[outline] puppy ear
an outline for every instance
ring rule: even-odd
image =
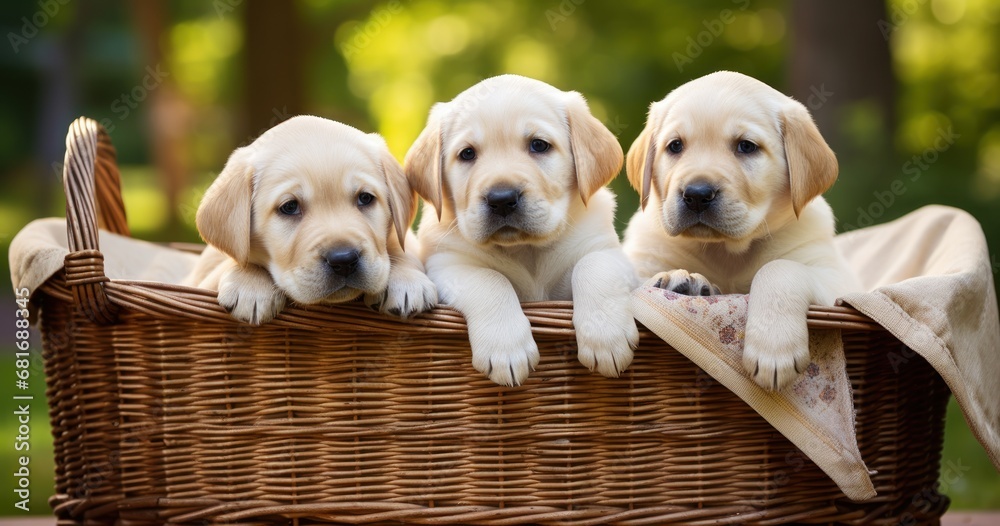
[[[626,167],[627,174],[631,185],[640,195],[640,201],[641,209],[644,210],[650,195],[652,181],[654,174],[654,163],[657,145],[655,141],[658,134],[658,125],[666,116],[669,98],[651,103],[648,112],[646,125],[629,149]]]
[[[791,192],[791,198],[795,215],[799,217],[802,210],[809,202],[826,191],[834,184],[838,174],[838,163],[834,153],[824,140],[812,118],[804,106],[796,101],[791,101],[782,114],[784,127],[783,138]]]
[[[431,110],[427,124],[407,153],[404,160],[404,173],[410,187],[426,201],[432,205],[437,212],[438,219],[441,219],[442,191],[444,172],[444,167],[442,145],[442,129],[441,125],[446,108],[445,103],[437,103]]]
[[[254,171],[250,161],[252,153],[251,146],[234,150],[222,171],[205,193],[196,214],[196,226],[203,240],[233,258],[242,266],[247,265],[250,248],[252,214],[251,207]]]
[[[597,119],[591,114],[583,96],[576,92],[569,92],[566,110],[570,133],[570,140],[578,187],[582,199],[585,205],[591,196],[601,188],[605,186],[617,176],[621,169],[624,157],[622,149],[616,137]]]
[[[640,201],[641,209],[644,210],[648,200],[650,192],[655,154],[655,144],[651,141],[655,134],[651,128],[651,123],[647,125],[635,140],[628,151],[626,166],[626,171],[630,184],[640,195]]]
[[[407,231],[415,215],[416,209],[416,195],[412,189],[400,164],[390,153],[384,140],[379,134],[369,134],[376,138],[383,152],[379,160],[388,188],[388,203],[395,230],[400,246],[404,246]]]

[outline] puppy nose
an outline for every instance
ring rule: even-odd
[[[360,256],[360,252],[353,248],[336,248],[327,252],[324,256],[324,258],[331,269],[335,274],[346,277],[352,274],[356,271],[359,264]]]
[[[514,212],[517,208],[521,192],[514,188],[507,188],[503,187],[491,189],[486,196],[486,203],[490,208],[492,213],[505,217]]]
[[[705,183],[696,183],[686,187],[683,192],[682,197],[685,204],[690,210],[697,212],[701,212],[709,208],[717,193],[717,189],[710,185]]]

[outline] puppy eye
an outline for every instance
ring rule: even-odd
[[[471,148],[466,148],[460,151],[459,155],[460,159],[467,161],[473,161],[476,157],[476,153],[474,149],[470,147]]]
[[[737,153],[748,154],[756,152],[758,149],[758,145],[752,141],[746,140],[742,140],[737,143]]]
[[[290,216],[297,215],[301,213],[300,207],[298,201],[294,200],[290,200],[280,205],[278,209],[279,213]]]
[[[372,203],[375,198],[371,193],[363,192],[358,195],[357,202],[358,206],[366,206]]]
[[[551,144],[541,139],[534,139],[530,141],[529,147],[530,151],[536,153],[543,153],[549,150]]]
[[[667,145],[667,149],[672,153],[677,154],[681,153],[683,150],[683,142],[679,139],[674,139]]]

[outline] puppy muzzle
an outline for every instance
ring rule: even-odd
[[[482,198],[481,211],[481,232],[484,238],[489,238],[499,234],[503,237],[516,236],[519,232],[533,234],[535,230],[530,211],[531,205],[525,197],[523,190],[515,187],[503,185],[490,188]]]
[[[670,235],[675,236],[687,233],[695,237],[713,237],[712,232],[728,236],[732,235],[728,226],[729,222],[724,216],[726,203],[720,196],[720,190],[716,187],[702,182],[685,186],[667,206],[666,229]]]
[[[685,187],[681,194],[681,199],[688,210],[692,211],[699,214],[711,209],[715,201],[715,198],[718,192],[718,188],[705,183],[696,183]]]
[[[339,247],[329,251],[323,256],[330,271],[339,276],[347,278],[354,274],[359,268],[361,255],[360,251],[352,247]]]
[[[498,187],[488,191],[484,198],[487,207],[491,216],[506,218],[513,214],[517,213],[521,199],[522,193],[520,189],[509,187]]]
[[[338,246],[321,253],[321,264],[325,292],[326,296],[346,294],[351,288],[359,292],[367,290],[368,278],[367,266],[361,250],[352,246]]]

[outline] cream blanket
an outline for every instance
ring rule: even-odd
[[[1000,460],[1000,328],[990,255],[979,223],[964,211],[932,205],[888,224],[842,234],[835,241],[870,292],[847,295],[843,300],[875,320],[929,362],[939,372],[953,392],[971,428],[999,470]],[[633,295],[636,318],[736,393],[816,462],[851,499],[869,498],[875,494],[853,434],[853,410],[838,337],[829,331],[814,331],[811,342],[815,365],[789,389],[778,395],[767,394],[746,377],[740,364],[746,297],[728,296],[713,299],[678,297],[656,289],[640,288]],[[101,231],[100,240],[107,274],[110,278],[180,283],[197,261],[195,255]],[[62,268],[67,249],[64,219],[42,219],[27,225],[12,241],[9,257],[14,288],[27,287],[32,292]]]
[[[193,268],[199,256],[194,254],[99,230],[100,251],[105,255],[105,274],[112,279],[151,281],[173,284],[179,284]],[[47,280],[63,268],[65,256],[69,253],[65,220],[60,218],[47,218],[34,221],[25,226],[12,240],[9,253],[11,279],[15,289],[26,287],[32,293]]]
[[[979,222],[959,209],[930,205],[891,223],[839,235],[835,242],[860,277],[867,292],[849,294],[841,300],[863,312],[928,361],[949,385],[970,427],[996,466],[1000,469],[1000,330],[991,259]],[[746,296],[735,295],[712,298],[682,297],[646,286],[633,292],[633,307],[638,320],[744,400],[805,453],[834,480],[846,495],[859,501],[876,495],[854,437],[852,401],[839,340],[827,331],[813,331],[810,342],[813,364],[791,387],[780,393],[767,393],[750,380],[741,366],[743,328],[746,320]]]

